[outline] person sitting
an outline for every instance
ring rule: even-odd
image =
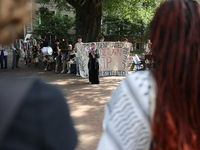
[[[76,54],[74,50],[72,50],[72,46],[70,43],[69,48],[69,49],[67,53],[68,55],[67,69],[68,70],[67,74],[70,74],[71,72],[71,64],[73,64],[76,58]]]
[[[26,51],[26,63],[28,64],[26,64],[29,68],[30,66],[29,62],[32,61],[30,62],[34,63],[33,58],[32,51],[32,47],[31,42],[30,44],[28,40],[27,42],[27,46],[25,47]]]
[[[38,56],[38,51],[37,44],[35,48],[34,46],[32,49],[33,60],[34,64],[33,64],[35,68],[36,64],[36,60]]]
[[[54,56],[49,55],[45,55],[43,61],[43,63],[45,67],[44,71],[45,69],[45,71],[49,70],[50,72],[50,70],[54,71],[53,66],[54,60]]]
[[[72,45],[70,44],[69,43],[68,49],[65,54],[62,55],[63,65],[63,69],[61,73],[64,73],[65,71],[66,65],[67,63],[67,70],[68,70],[67,74],[70,74],[71,72],[71,64],[73,64],[75,59],[76,55],[75,51],[72,49]]]
[[[43,42],[43,47],[48,47],[49,46],[48,42],[46,38],[42,39],[44,40],[40,40]]]

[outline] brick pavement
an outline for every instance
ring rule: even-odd
[[[111,77],[101,77],[99,85],[88,85],[88,79],[84,79],[80,77],[77,77],[73,74],[68,75],[66,74],[55,74],[50,71],[44,71],[42,67],[26,67],[20,60],[19,65],[20,69],[16,69],[12,70],[11,67],[12,54],[13,53],[9,52],[8,59],[8,71],[0,72],[0,74],[8,75],[11,74],[15,75],[19,77],[24,77],[37,76],[41,78],[47,82],[47,83],[55,85],[60,88],[63,92],[66,98],[69,105],[71,111],[71,115],[74,121],[75,127],[78,133],[78,144],[76,150],[95,150],[102,133],[102,122],[104,115],[104,107],[105,103],[109,100],[111,94],[124,77],[113,76]]]

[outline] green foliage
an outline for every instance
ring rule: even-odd
[[[136,50],[138,51],[134,50],[136,51],[130,51],[130,53],[139,54],[144,54],[143,50]]]
[[[111,21],[105,21],[109,24],[108,27],[112,29],[111,30],[112,32],[114,28],[114,34],[116,34],[116,30],[120,28],[117,32],[120,32],[120,35],[123,35],[127,37],[131,35],[132,36],[136,39],[142,41],[146,41],[149,37],[150,28],[150,24],[152,20],[157,8],[159,5],[160,1],[150,0],[105,0],[103,3],[103,10],[106,17],[104,18],[112,18]],[[123,26],[123,31],[122,28],[119,26]]]
[[[35,27],[33,31],[33,34],[40,35],[43,37],[47,35],[56,35],[58,38],[63,39],[69,36],[67,31],[73,27],[75,22],[74,18],[72,18],[68,16],[62,16],[61,12],[55,13],[57,14],[53,14],[46,8],[43,7],[39,9],[39,13],[36,20],[35,21]]]
[[[86,3],[87,2],[92,2],[96,3],[103,2],[103,22],[104,24],[108,24],[108,31],[110,32],[109,35],[116,35],[122,37],[126,37],[130,36],[135,38],[136,39],[141,41],[145,41],[149,38],[150,26],[151,21],[160,2],[166,0],[112,0],[36,0],[36,2],[45,4],[49,4],[52,3],[57,5],[55,6],[61,10],[66,10],[70,8],[70,3],[75,9],[77,5],[82,5]],[[103,25],[101,30],[105,30],[105,26]]]
[[[132,21],[132,22],[124,17],[113,15],[109,15],[105,17],[103,17],[103,22],[102,31],[106,30],[105,29],[105,25],[107,26],[107,30],[109,35],[114,35],[120,37],[118,38],[129,37],[136,39],[140,41],[146,41],[149,37],[148,38],[149,32],[149,26],[148,26],[144,23],[142,19],[134,18],[133,17],[134,21]],[[104,36],[106,37],[105,34]]]

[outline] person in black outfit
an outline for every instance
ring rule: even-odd
[[[57,39],[53,47],[53,54],[56,60],[55,73],[59,73],[58,70],[58,66],[61,62],[61,57],[59,47],[59,43],[60,43],[59,39]]]
[[[43,39],[41,39],[40,42],[40,47],[41,53],[40,53],[42,57],[43,55],[42,51],[43,45]]]
[[[48,47],[49,46],[48,43],[47,39],[45,37],[43,40],[43,47]]]
[[[77,135],[75,129],[74,129],[72,120],[69,113],[69,109],[66,103],[66,99],[64,98],[63,94],[59,89],[52,85],[48,85],[39,79],[19,79],[9,78],[14,82],[6,81],[8,84],[0,85],[6,87],[20,83],[22,86],[28,82],[28,80],[33,80],[31,85],[28,88],[27,92],[19,97],[22,97],[22,101],[10,124],[8,125],[9,127],[4,135],[0,145],[0,150],[74,150],[76,146],[77,140]],[[0,94],[4,97],[2,93],[7,91],[1,89]],[[15,94],[21,93],[16,88]],[[1,101],[6,99],[0,99]],[[4,112],[1,113],[6,113],[6,111]]]
[[[92,46],[90,51],[89,52],[89,60],[88,64],[89,74],[89,84],[99,84],[99,63],[98,58],[100,58],[99,50],[95,48],[96,44],[97,43],[92,43]]]

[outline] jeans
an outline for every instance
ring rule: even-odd
[[[73,62],[75,61],[68,61],[67,64],[67,69],[68,71],[71,70],[71,64],[75,63]]]
[[[19,55],[14,56],[16,57],[16,63],[15,67],[20,67],[18,66],[19,58],[20,58]]]
[[[79,74],[79,68],[78,57],[76,57],[76,74]]]
[[[61,70],[65,71],[66,66],[67,62],[67,60],[63,60],[63,69]]]
[[[6,69],[7,69],[7,56],[4,56],[3,52],[1,52],[1,70]],[[5,68],[3,68],[3,59],[5,62]]]

